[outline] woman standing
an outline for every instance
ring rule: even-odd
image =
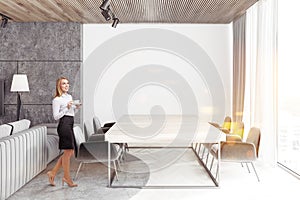
[[[68,94],[69,86],[69,80],[65,77],[60,77],[56,82],[56,91],[55,96],[52,102],[53,114],[54,119],[59,121],[58,125],[57,130],[59,137],[59,149],[63,149],[63,154],[61,155],[53,169],[47,173],[49,179],[49,183],[53,186],[55,186],[54,179],[61,166],[63,169],[64,175],[62,179],[62,184],[67,183],[69,187],[76,187],[78,184],[74,184],[70,176],[70,159],[73,154],[77,151],[76,143],[73,131],[74,119],[74,115],[76,110],[80,108],[80,105],[73,105],[73,101],[72,96]]]

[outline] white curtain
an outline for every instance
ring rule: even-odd
[[[244,113],[245,131],[249,130],[250,127],[255,126],[261,129],[262,134],[260,148],[260,159],[266,163],[276,166],[277,158],[276,148],[277,142],[277,0],[260,0],[247,11],[246,32],[246,81]]]
[[[244,103],[245,81],[245,69],[246,69],[245,65],[246,61],[245,50],[245,35],[246,15],[242,15],[241,17],[233,22],[233,81],[232,112],[232,116],[233,122],[238,122],[242,121],[243,115]]]

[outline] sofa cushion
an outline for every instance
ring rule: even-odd
[[[58,124],[59,123],[44,123],[39,125],[46,126],[48,128],[57,128]]]
[[[3,138],[9,136],[11,132],[12,127],[6,124],[2,124],[4,125],[0,125],[0,138]]]
[[[26,119],[23,119],[18,121],[7,123],[13,126],[13,130],[11,134],[14,134],[24,130],[29,129],[31,121],[30,123],[30,121]]]
[[[42,126],[46,126],[47,128],[47,135],[54,135],[58,136],[57,129],[58,123],[45,123],[41,124],[38,125]]]
[[[47,135],[54,135],[58,136],[57,129],[58,128],[47,128]]]
[[[59,155],[61,151],[59,149],[59,137],[56,135],[47,135],[47,163],[49,163],[53,160]]]

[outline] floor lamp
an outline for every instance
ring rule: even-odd
[[[17,97],[17,120],[20,120],[20,113],[22,104],[21,100],[21,96],[20,92],[29,92],[29,88],[27,76],[26,74],[14,74],[13,77],[12,83],[10,91],[13,92],[17,92],[18,96]]]

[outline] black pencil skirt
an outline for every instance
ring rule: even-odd
[[[61,118],[60,118],[57,130],[59,137],[59,149],[71,149],[75,150],[75,156],[77,156],[77,147],[75,138],[73,130],[74,121],[74,117],[72,116],[66,116],[66,115]]]

